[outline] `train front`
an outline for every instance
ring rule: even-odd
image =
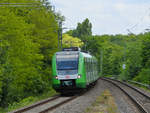
[[[65,91],[65,92],[68,91],[75,89],[76,89],[76,79],[79,79],[81,77],[78,73],[79,56],[79,52],[77,51],[64,51],[60,52],[57,52],[54,57],[53,60],[53,87],[57,92],[61,92],[61,93]]]

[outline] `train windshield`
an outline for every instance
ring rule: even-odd
[[[61,60],[57,61],[57,70],[77,70],[78,68],[78,60],[77,59],[71,60],[67,59],[69,60]]]

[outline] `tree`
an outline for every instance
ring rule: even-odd
[[[72,35],[70,36],[77,37],[80,39],[81,39],[82,42],[84,42],[84,46],[83,49],[86,49],[88,40],[90,36],[91,38],[92,34],[92,25],[87,17],[82,23],[78,23],[77,28],[74,30],[68,32],[70,35],[72,32]]]
[[[70,36],[67,34],[63,34],[63,41],[62,39],[63,43],[63,46],[66,47],[82,47],[83,43],[79,38]]]
[[[35,7],[29,6],[31,7],[0,7],[0,56],[1,54],[0,63],[0,76],[2,76],[0,80],[0,102],[1,106],[7,106],[15,101],[18,101],[29,96],[33,96],[41,94],[46,91],[50,90],[51,86],[50,76],[51,70],[51,58],[53,54],[57,51],[57,36],[58,24],[56,18],[56,14],[49,8],[47,3],[45,7],[43,4],[47,1],[40,2],[42,1],[33,0],[29,1],[23,0],[13,0],[13,3],[35,3],[38,5]],[[4,3],[7,1],[3,0],[0,3]]]
[[[72,36],[73,34],[74,37],[78,37],[82,39],[82,40],[86,40],[83,38],[87,38],[84,36],[91,36],[92,34],[92,24],[90,23],[88,18],[86,18],[82,23],[78,23],[76,30],[73,30]]]

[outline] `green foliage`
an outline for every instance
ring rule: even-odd
[[[92,24],[90,23],[88,18],[86,18],[82,23],[78,23],[77,28],[76,29],[72,31],[72,36],[77,37],[79,37],[82,41],[86,41],[86,36],[91,36],[92,34]]]
[[[125,80],[137,78],[136,79],[134,79],[139,81],[140,76],[144,76],[141,82],[145,82],[145,80],[149,81],[146,75],[143,75],[143,69],[148,69],[150,65],[150,32],[144,33],[145,34],[133,35],[135,34],[123,35],[119,34],[117,35],[104,35],[98,36],[100,35],[93,36],[91,31],[92,25],[87,18],[82,23],[78,23],[77,27],[75,30],[71,30],[67,32],[66,33],[72,36],[78,37],[84,42],[84,46],[81,48],[88,51],[95,56],[96,56],[99,62],[98,64],[99,70],[103,75],[110,75],[113,77]],[[123,65],[125,66],[123,70]],[[100,60],[103,59],[102,61]],[[150,72],[149,75],[150,77]]]
[[[92,35],[92,25],[87,17],[82,23],[78,23],[77,26],[78,27],[74,30],[68,31],[67,33],[72,36],[75,37],[79,37],[77,38],[81,39],[82,42],[84,42],[84,45],[82,49],[86,50],[87,44],[87,42]]]
[[[82,47],[83,43],[79,38],[70,36],[67,34],[63,34],[63,38],[62,42],[64,47]]]
[[[10,3],[37,3],[36,7],[16,7],[6,6],[0,7],[0,72],[0,103],[1,107],[8,107],[9,105],[16,106],[17,102],[21,102],[28,103],[28,101],[32,100],[32,97],[36,96],[48,91],[48,90],[52,91],[51,86],[51,62],[52,56],[57,50],[57,37],[58,29],[58,25],[59,21],[64,21],[64,17],[59,14],[52,11],[52,7],[47,0],[29,0],[31,1],[23,0],[14,0]],[[63,42],[65,47],[76,46],[82,46],[82,48],[88,51],[92,54],[96,56],[99,62],[98,68],[100,69],[101,63],[102,63],[103,70],[99,70],[105,75],[109,75],[112,77],[124,79],[133,79],[137,81],[149,84],[150,78],[150,68],[149,70],[150,62],[150,32],[142,34],[136,35],[132,34],[128,35],[102,35],[92,36],[92,25],[88,19],[85,19],[82,23],[78,23],[77,28],[69,31],[64,34],[63,38]],[[1,0],[0,3],[4,3],[9,2],[6,0]],[[127,66],[124,70],[122,67],[123,64]],[[74,46],[72,42],[76,44]],[[103,61],[100,60],[102,57]]]
[[[104,35],[100,36],[92,36],[87,42],[87,48],[90,52],[91,53],[96,56],[99,61],[99,70],[100,68],[100,64],[102,63],[100,59],[101,59],[102,56],[103,58],[103,74],[106,75],[116,75],[120,74],[120,70],[122,58],[123,52],[123,47],[122,47],[114,42],[113,43],[111,39],[112,37],[115,38],[112,36],[107,35]]]
[[[150,69],[148,68],[146,69],[142,69],[138,76],[135,77],[134,80],[140,82],[147,84],[150,84]]]
[[[125,80],[137,78],[135,80],[139,81],[140,77],[143,77],[140,82],[148,83],[148,81],[150,81],[147,76],[150,76],[150,75],[149,71],[143,72],[143,68],[148,69],[150,64],[150,33],[144,33],[146,34],[132,35],[110,35],[92,36],[91,38],[87,39],[87,48],[90,52],[91,53],[96,56],[99,61],[99,70],[101,66],[100,64],[102,63],[103,70],[102,71],[103,75],[111,75],[111,77],[119,78]],[[101,57],[103,58],[103,62],[100,61]],[[122,65],[125,65],[125,68],[123,69]],[[147,73],[147,74],[144,73],[148,72]]]
[[[142,48],[141,49],[142,45],[142,43],[141,42],[137,36],[129,36],[128,40],[125,42],[129,41],[128,42],[125,47],[124,60],[124,62],[122,62],[126,65],[126,69],[123,70],[122,68],[122,72],[121,76],[126,76],[121,78],[127,79],[131,79],[138,75],[140,71],[142,66],[141,67],[142,58],[141,56],[142,52],[141,54]]]
[[[2,107],[6,107],[10,104],[21,100],[30,96],[40,95],[46,91],[50,90],[51,84],[51,80],[50,76],[51,72],[51,58],[53,54],[57,51],[57,34],[58,26],[57,22],[55,18],[60,18],[62,17],[57,17],[51,9],[51,7],[48,3],[47,0],[43,1],[32,0],[28,1],[24,0],[14,0],[10,3],[36,3],[40,4],[36,7],[9,7],[3,6],[5,7],[0,7],[0,56],[1,54],[0,63],[0,104]],[[4,3],[8,1],[2,0],[0,3]],[[43,7],[42,4],[47,4]]]
[[[112,78],[114,76],[112,75],[104,75],[104,77],[108,77]]]
[[[18,109],[25,106],[30,106],[28,105],[34,104],[34,103],[39,101],[50,97],[56,95],[56,92],[52,89],[48,89],[51,91],[46,92],[39,96],[33,96],[35,97],[31,96],[30,96],[21,100],[18,102],[14,102],[11,104],[9,104],[7,109],[4,109],[0,108],[0,112],[4,113],[7,112],[5,113],[12,111],[16,109]]]
[[[150,32],[147,33],[139,35],[140,40],[141,38],[142,44],[142,59],[143,57],[142,62],[142,66],[145,68],[149,68],[150,64]]]

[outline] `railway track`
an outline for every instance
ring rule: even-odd
[[[100,78],[103,80],[107,81],[111,83],[117,87],[125,93],[134,103],[139,110],[140,111],[143,113],[150,113],[150,95],[148,95],[139,90],[139,89],[132,86],[124,82],[122,82],[118,80],[107,78]]]
[[[66,103],[71,102],[69,101],[73,100],[79,96],[66,97],[62,97],[59,95],[56,96],[51,98],[50,98],[35,104],[21,109],[11,112],[9,113],[46,113],[55,109],[60,106],[64,105]]]

